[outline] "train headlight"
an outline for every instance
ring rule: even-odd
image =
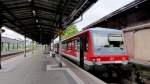
[[[115,59],[112,57],[109,59],[112,61]]]
[[[97,59],[100,63],[101,59],[100,58]]]
[[[96,62],[98,60],[94,59],[93,58],[93,62]]]
[[[124,56],[122,59],[123,61],[127,59],[125,58]]]
[[[96,58],[98,59],[93,59],[94,62],[98,62],[101,61],[101,58]]]

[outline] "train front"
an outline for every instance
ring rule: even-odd
[[[126,54],[124,45],[123,40],[123,35],[121,31],[117,30],[111,30],[109,29],[104,31],[100,31],[95,29],[92,31],[91,32],[92,42],[92,46],[93,54],[92,59],[91,57],[93,63],[96,65],[100,65],[100,66],[104,65],[108,66],[106,65],[124,65],[128,64],[128,55]]]

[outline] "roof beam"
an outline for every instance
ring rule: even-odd
[[[38,16],[37,18],[48,21],[50,21],[54,22],[56,20],[47,19],[49,18],[40,17]]]
[[[9,5],[16,5],[17,6],[18,5],[27,3],[27,1],[20,0],[12,4],[13,0],[6,0],[6,3],[4,4]]]
[[[47,12],[56,13],[56,10],[49,9],[37,6],[34,7],[37,9],[42,10]]]
[[[22,6],[17,6],[9,8],[7,9],[10,10],[19,9],[26,8],[30,8],[30,5],[24,5]]]
[[[35,17],[30,16],[30,17],[18,18],[18,20],[26,20],[34,18]]]
[[[67,11],[67,8],[70,2],[70,0],[66,0],[64,7],[63,14],[64,16],[66,9]]]
[[[50,27],[54,28],[54,26],[41,23],[37,23],[36,25],[38,25]],[[34,26],[36,24],[28,24],[25,26]]]
[[[43,27],[41,31],[44,31],[45,34],[56,34],[56,32],[51,30],[52,29],[49,29],[45,28],[47,29],[44,28]],[[37,33],[38,34],[36,30],[30,29],[28,32],[32,34],[36,34]]]
[[[12,24],[17,27],[22,29],[22,26],[17,25],[15,22],[8,18],[4,15],[0,13],[0,16],[4,17],[4,19],[5,19]]]
[[[39,20],[44,20],[52,22],[56,21],[54,20],[53,20],[46,18],[38,16],[36,18]],[[20,18],[17,20],[25,20],[35,18],[31,16],[31,17]]]
[[[25,33],[27,31],[23,29],[25,28],[23,27],[26,27],[22,22],[18,20],[16,16],[11,12],[10,12],[6,6],[4,5],[2,1],[0,1],[1,4],[4,8],[14,19],[14,20],[18,21],[18,24],[19,22],[21,26],[22,24],[22,29]],[[16,26],[17,26],[17,25],[16,24]]]

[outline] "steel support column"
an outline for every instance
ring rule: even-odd
[[[51,51],[51,42],[49,45],[49,51]]]
[[[34,41],[32,39],[32,55],[34,52]]]
[[[2,26],[0,24],[0,47],[1,45],[1,37],[2,29],[1,28]],[[1,46],[0,49],[0,69],[2,69],[1,62]]]
[[[3,42],[1,42],[1,51],[3,51],[3,46],[4,48],[3,43]]]
[[[14,42],[13,45],[13,51],[15,49],[14,46]]]
[[[62,39],[61,35],[63,34],[63,30],[62,21],[62,14],[61,16],[60,14],[58,23],[59,33],[58,31],[59,35],[59,58],[60,56],[59,66],[62,67],[62,57],[61,53],[62,43],[61,44]]]
[[[54,46],[54,40],[52,40],[51,46],[52,44],[51,55],[53,57],[55,57]]]
[[[61,38],[62,40],[61,35],[61,30],[59,30],[59,58],[60,56],[59,66],[62,67],[62,60],[61,49],[61,44],[62,46],[61,42]]]
[[[45,54],[46,52],[46,44],[44,45],[45,47]]]
[[[1,24],[0,26],[0,47],[1,45],[1,34],[5,31],[1,28],[2,26]],[[1,62],[1,46],[0,49],[0,69],[2,69]]]
[[[4,30],[2,30],[2,22],[3,18],[0,18],[0,47],[1,45],[1,35],[3,31],[4,33]],[[0,69],[2,69],[1,62],[1,46],[0,49]]]
[[[26,57],[26,35],[24,36],[25,40],[24,45],[25,46],[24,51],[24,57]]]
[[[10,43],[8,41],[8,52],[10,49],[9,50],[10,47]]]

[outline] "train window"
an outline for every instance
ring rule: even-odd
[[[65,42],[65,49],[67,49],[67,42]]]
[[[70,46],[71,44],[70,49],[72,49],[72,45],[73,45],[71,40],[70,44]]]
[[[74,47],[74,40],[72,40],[72,50]]]
[[[71,49],[71,42],[69,42],[68,45],[68,49]]]
[[[74,41],[75,50],[77,51],[77,40]]]
[[[62,42],[62,47],[63,49],[67,49],[67,46],[65,41],[63,44]]]
[[[77,39],[77,51],[79,51],[80,47],[80,41],[81,40]]]
[[[64,43],[62,42],[61,46],[62,45],[61,47],[64,49]]]
[[[68,49],[70,49],[70,42],[68,42]]]
[[[69,45],[67,41],[66,44],[66,49],[70,48],[67,46]]]

